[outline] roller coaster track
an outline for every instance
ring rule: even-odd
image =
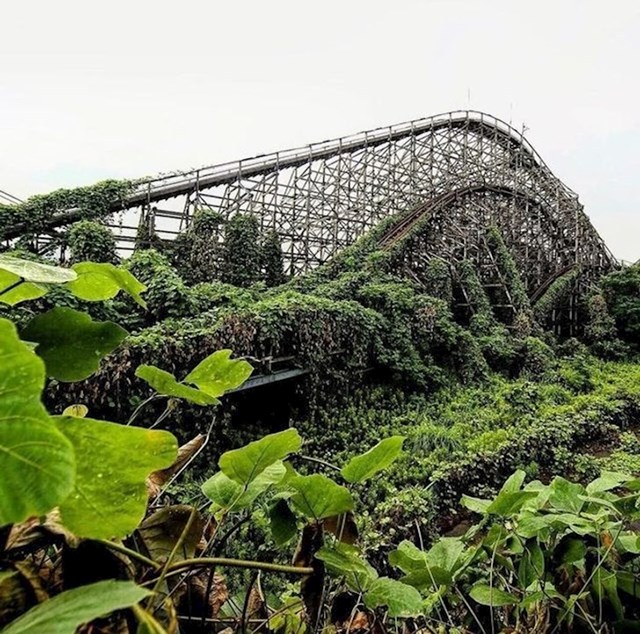
[[[129,194],[112,204],[113,225],[123,250],[133,248],[137,228],[144,223],[165,239],[171,239],[188,227],[197,209],[210,208],[227,218],[238,213],[254,214],[263,230],[274,229],[281,237],[287,270],[295,275],[324,262],[386,218],[399,215],[402,219],[380,244],[385,249],[420,227],[429,234],[421,243],[429,255],[448,258],[461,252],[473,258],[482,226],[490,223],[500,229],[527,279],[531,292],[566,266],[578,265],[587,278],[595,278],[616,266],[616,262],[584,212],[576,194],[555,176],[529,142],[512,126],[492,116],[476,111],[456,111],[296,148],[186,171],[139,179]],[[57,210],[47,223],[50,230],[61,229],[83,216],[82,210]],[[25,230],[18,222],[4,238],[16,238]]]
[[[536,151],[523,136],[507,123],[484,113],[473,111],[457,111],[387,127],[383,127],[349,136],[240,160],[137,181],[136,191],[123,201],[125,207],[158,202],[181,195],[233,182],[241,178],[248,178],[331,158],[338,155],[375,147],[395,141],[443,129],[461,129],[466,127],[503,144],[522,149],[537,165],[547,167]],[[565,192],[571,196],[578,196],[562,183]]]
[[[19,204],[23,202],[22,200],[14,196],[7,192],[0,190],[0,203],[11,205]]]

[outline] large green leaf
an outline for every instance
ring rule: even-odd
[[[66,591],[36,606],[3,629],[3,634],[74,634],[80,625],[105,616],[116,610],[127,608],[148,597],[152,593],[130,581],[107,580]]]
[[[546,516],[535,514],[521,516],[517,526],[517,533],[518,535],[527,539],[534,537],[541,537],[545,535],[549,532],[550,525]]]
[[[373,581],[378,578],[377,572],[367,561],[363,559],[359,551],[353,546],[342,543],[336,543],[333,548],[325,547],[320,548],[315,555],[316,558],[323,561],[328,570],[335,575],[344,577],[350,589],[357,592],[362,592],[370,588]]]
[[[442,586],[448,586],[452,584],[453,580],[452,574],[447,570],[438,566],[428,564],[422,569],[408,574],[401,579],[403,583],[419,589],[425,593],[437,591]]]
[[[283,431],[268,435],[241,448],[225,452],[219,459],[219,467],[226,476],[242,485],[246,486],[269,466],[276,462],[284,459],[290,454],[299,451],[302,440],[296,429],[291,428]]]
[[[40,399],[45,380],[44,363],[18,337],[15,326],[8,320],[0,319],[0,525],[21,522],[30,516],[44,514],[60,503],[72,490],[75,474],[75,457],[71,444],[57,429],[42,405]]]
[[[146,290],[146,286],[139,281],[127,270],[109,263],[82,262],[72,266],[78,278],[66,285],[76,297],[88,301],[99,301],[114,298],[121,290],[128,294],[142,307],[147,307],[140,294]]]
[[[252,367],[245,359],[229,359],[233,351],[224,349],[215,352],[207,357],[194,368],[185,378],[185,382],[196,385],[202,390],[215,397],[222,396],[226,391],[237,388],[247,380],[253,371]]]
[[[286,499],[280,498],[272,500],[269,505],[267,514],[269,521],[269,527],[276,546],[282,546],[290,541],[297,533],[297,520],[295,514],[292,512]]]
[[[491,500],[477,498],[463,494],[461,498],[461,504],[465,507],[474,512],[481,514],[486,514],[491,504]]]
[[[388,614],[392,617],[412,617],[421,614],[423,610],[421,595],[416,589],[399,581],[384,577],[382,577],[373,581],[364,596],[365,605],[371,609],[384,605],[388,606]]]
[[[597,596],[600,597],[606,596],[613,609],[616,619],[619,620],[623,618],[624,609],[618,593],[617,575],[601,566],[595,569],[592,582],[592,586]]]
[[[402,445],[405,439],[403,436],[392,436],[381,441],[368,451],[363,454],[353,457],[341,471],[341,474],[346,481],[353,483],[359,483],[369,478],[378,472],[385,469],[393,463],[402,452]]]
[[[553,508],[561,511],[565,511],[573,513],[579,513],[584,505],[584,501],[579,497],[586,493],[585,487],[578,483],[572,483],[557,475],[550,484],[550,491],[549,502]]]
[[[469,594],[473,600],[482,605],[491,606],[495,607],[515,604],[518,603],[517,597],[502,590],[494,587],[493,588],[485,584],[479,583],[471,588]]]
[[[353,509],[353,502],[350,491],[322,474],[314,474],[307,476],[299,476],[289,479],[288,484],[295,492],[291,499],[294,506],[306,517],[317,520],[338,515]]]
[[[516,470],[504,483],[500,490],[499,494],[502,493],[514,493],[520,490],[524,481],[526,477],[526,473],[522,470]]]
[[[198,389],[183,384],[177,381],[174,375],[166,371],[151,365],[140,365],[136,370],[135,375],[145,381],[159,394],[172,397],[180,398],[199,405],[211,405],[219,403],[218,399],[211,395]]]
[[[459,538],[451,537],[444,537],[439,540],[426,552],[421,551],[408,542],[402,542],[397,550],[389,555],[389,562],[398,566],[408,574],[401,580],[405,583],[420,589],[435,589],[442,585],[449,585],[453,582],[454,576],[469,560],[469,555],[464,556],[466,547]]]
[[[535,581],[541,581],[544,579],[545,565],[545,560],[543,552],[537,541],[531,541],[526,547],[521,557],[517,573],[519,584],[522,589],[528,588]]]
[[[53,283],[63,283],[72,281],[77,278],[77,274],[72,270],[40,263],[15,257],[7,254],[0,254],[0,269],[7,271],[28,282]]]
[[[501,492],[487,508],[486,511],[488,514],[492,514],[504,516],[509,516],[516,513],[529,501],[537,497],[538,493],[534,491],[517,491],[515,492]]]
[[[22,333],[24,339],[38,344],[36,352],[45,362],[48,375],[64,382],[78,381],[86,378],[96,371],[102,358],[114,350],[127,335],[127,331],[113,322],[95,322],[86,313],[63,307],[57,307],[45,313],[38,315],[29,322]]]
[[[640,600],[640,585],[638,582],[637,576],[634,572],[625,570],[620,570],[616,572],[617,587],[624,592]]]
[[[537,497],[539,492],[530,490],[524,491],[520,490],[525,479],[525,472],[521,470],[517,470],[506,480],[495,499],[487,506],[484,512],[488,514],[492,514],[508,516],[518,512],[527,502]],[[463,501],[467,507],[479,511],[483,506],[482,501],[476,500],[472,498],[467,498]]]
[[[286,473],[286,469],[282,461],[278,461],[268,467],[246,486],[242,485],[228,477],[221,471],[210,478],[202,485],[202,490],[206,497],[213,502],[212,511],[216,512],[220,510],[225,512],[242,510],[250,506],[260,494],[264,492],[271,486],[281,481]]]
[[[458,566],[466,547],[460,538],[456,537],[442,537],[427,551],[426,556],[427,562],[433,565],[438,566],[452,573],[456,570]]]
[[[0,269],[0,302],[10,305],[14,305],[23,301],[39,298],[46,293],[46,288],[38,284],[31,282],[23,282],[21,277],[4,269]]]
[[[426,553],[407,540],[403,540],[398,546],[397,549],[389,554],[389,563],[397,567],[406,574],[417,572],[425,568],[427,564]]]
[[[590,495],[611,490],[616,488],[633,479],[633,477],[628,474],[613,472],[603,471],[600,476],[586,486],[586,492]]]
[[[615,543],[620,546],[628,553],[636,555],[640,554],[640,534],[633,532],[626,532],[619,535]]]
[[[157,392],[164,395],[184,399],[199,405],[211,405],[219,403],[218,397],[242,384],[252,372],[252,366],[242,359],[230,360],[231,350],[220,350],[207,357],[185,378],[185,382],[179,382],[173,374],[150,365],[142,365],[137,368],[136,375],[144,380]],[[189,382],[196,387],[184,384]]]
[[[80,537],[97,538],[121,538],[132,532],[144,516],[147,500],[146,478],[150,473],[170,466],[177,456],[177,441],[173,435],[164,431],[150,430],[86,418],[64,417],[54,417],[58,428],[71,442],[77,455],[77,476],[73,492],[60,506],[62,522],[72,532]]]

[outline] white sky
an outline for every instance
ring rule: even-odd
[[[527,129],[526,135],[555,173],[579,194],[589,216],[616,256],[628,260],[639,259],[640,140],[638,68],[640,64],[640,0],[324,0],[320,2],[280,0],[141,1],[3,0],[0,12],[0,188],[22,197],[58,188],[87,184],[106,177],[132,177],[236,159],[460,108],[483,110]]]

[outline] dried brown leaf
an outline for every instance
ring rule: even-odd
[[[369,630],[371,626],[370,622],[369,617],[366,612],[361,611],[357,611],[352,619],[344,625],[347,627],[347,632],[351,632],[359,630]]]
[[[229,599],[229,593],[224,576],[218,573],[214,573],[213,582],[213,587],[214,589],[209,598],[209,603],[211,606],[211,610],[212,618],[217,617],[223,604]]]
[[[44,521],[40,521],[37,517],[30,518],[22,523],[13,525],[9,533],[6,544],[6,550],[17,550],[29,547],[33,548],[38,548],[43,545],[49,545],[52,541],[51,537],[62,537],[67,544],[72,547],[76,547],[80,540],[65,528],[60,521],[59,510],[55,509],[46,516]]]
[[[315,553],[323,546],[323,525],[317,521],[306,525],[303,529],[300,540],[293,557],[293,565],[300,567],[313,567],[313,573],[303,578],[300,585],[300,592],[304,605],[308,623],[314,626],[321,606],[325,574],[323,562],[315,558]]]
[[[206,436],[200,434],[179,448],[177,457],[175,462],[168,468],[151,473],[147,479],[147,487],[150,497],[155,497],[161,492],[162,488],[201,448],[204,444]]]
[[[250,588],[247,602],[246,619],[253,619],[258,618],[265,619],[269,618],[265,599],[260,582],[260,577],[258,576]]]
[[[143,521],[138,528],[137,532],[150,558],[159,563],[165,562],[175,546],[187,524],[194,509],[187,505],[172,505],[158,510]],[[192,522],[180,549],[175,556],[176,561],[194,556],[196,550],[202,538],[205,522],[202,516],[198,513]]]
[[[173,593],[174,601],[179,613],[187,613],[192,617],[216,618],[222,606],[230,597],[224,576],[218,573],[214,573],[210,584],[210,571],[203,569],[191,576]]]
[[[338,540],[344,543],[352,545],[357,542],[359,535],[357,527],[353,513],[350,511],[340,515],[327,518],[323,520],[324,529],[335,535]]]

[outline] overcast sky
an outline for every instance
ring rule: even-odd
[[[25,0],[2,3],[0,49],[0,188],[22,197],[58,188],[88,184],[107,177],[135,177],[245,157],[456,109],[472,108],[489,112],[521,128],[553,171],[580,196],[591,219],[616,256],[628,260],[640,259],[640,125],[639,120],[640,0],[326,0],[128,1]]]

